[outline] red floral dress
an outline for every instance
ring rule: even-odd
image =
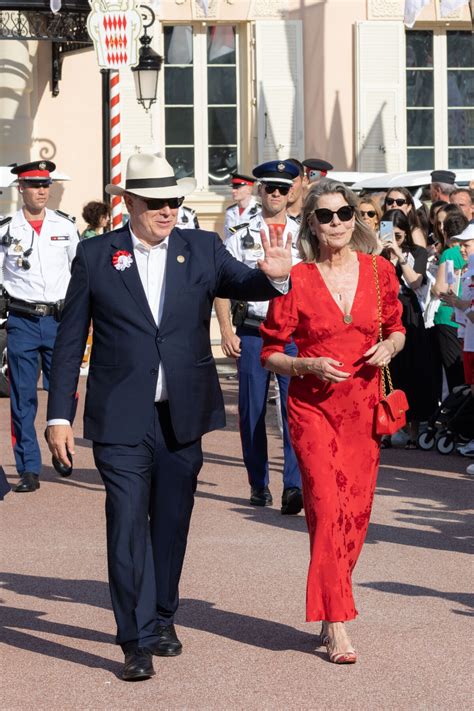
[[[347,381],[335,384],[321,381],[314,375],[291,378],[288,401],[288,420],[292,442],[299,464],[302,477],[305,514],[309,531],[311,555],[307,584],[307,621],[342,621],[352,619],[357,615],[352,593],[351,576],[366,536],[375,488],[379,459],[379,439],[374,432],[374,408],[379,399],[379,369],[366,365],[363,354],[378,341],[378,318],[375,280],[371,256],[358,253],[359,279],[351,312],[352,324],[343,323],[343,314],[330,293],[316,265],[312,263],[301,263],[293,267],[291,274],[292,288],[288,294],[271,301],[266,321],[260,329],[263,340],[262,363],[274,352],[282,352],[292,336],[302,357],[331,357],[344,364],[341,369],[352,374]],[[398,299],[399,283],[392,265],[382,257],[377,262],[382,301],[382,317],[384,338],[394,331],[404,332],[401,320],[402,307]]]

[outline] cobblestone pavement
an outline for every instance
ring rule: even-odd
[[[90,443],[80,438],[81,426],[77,428],[76,469],[71,479],[60,479],[52,469],[45,449],[42,489],[30,495],[9,494],[0,506],[1,564],[1,709],[231,709],[412,710],[467,709],[470,705],[469,686],[472,679],[472,567],[468,567],[469,539],[468,511],[472,481],[464,473],[467,462],[460,457],[394,449],[383,451],[376,499],[368,538],[355,573],[354,586],[360,616],[349,628],[360,657],[356,666],[340,667],[330,664],[317,644],[318,625],[304,623],[308,540],[303,516],[281,517],[280,510],[282,452],[273,408],[269,406],[271,467],[271,485],[275,503],[272,508],[256,509],[248,505],[249,491],[241,458],[236,416],[236,381],[222,377],[228,412],[228,429],[208,435],[204,440],[205,465],[201,473],[181,589],[182,600],[177,622],[185,652],[178,658],[155,659],[156,676],[148,681],[129,685],[118,679],[122,661],[121,649],[114,646],[114,622],[108,594],[105,553],[104,493],[92,459]],[[2,461],[12,484],[16,478],[10,446],[8,400],[0,400]],[[46,394],[40,391],[39,431],[43,430]]]

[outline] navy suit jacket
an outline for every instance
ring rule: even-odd
[[[47,419],[70,419],[90,321],[93,325],[93,340],[84,416],[84,437],[101,443],[135,445],[143,439],[151,418],[160,361],[165,373],[172,423],[177,440],[182,443],[196,440],[206,432],[225,426],[224,405],[210,343],[210,324],[213,299],[219,297],[240,300],[265,300],[279,295],[262,272],[250,268],[231,257],[217,234],[200,230],[172,230],[167,252],[166,281],[162,318],[158,329],[149,307],[135,261],[122,272],[114,268],[111,256],[120,249],[134,254],[129,228],[121,229],[79,243],[55,345],[51,369]]]

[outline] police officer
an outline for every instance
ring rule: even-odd
[[[12,216],[0,221],[0,266],[3,270],[3,286],[9,297],[9,314],[7,322],[7,347],[12,421],[15,439],[14,452],[17,470],[20,476],[20,482],[15,489],[16,492],[33,492],[40,487],[41,457],[34,425],[37,409],[37,381],[39,356],[46,380],[48,380],[52,353],[62,305],[70,278],[70,268],[79,239],[74,219],[58,210],[54,211],[47,208],[52,180],[50,174],[56,167],[51,161],[36,161],[13,167],[11,172],[17,176],[19,190],[23,204],[22,208]]]
[[[328,171],[333,170],[334,166],[327,161],[320,159],[316,159],[304,159],[303,164],[306,170],[306,174],[308,181],[310,185],[317,182],[322,179],[326,177]]]
[[[287,160],[296,167],[298,171],[298,175],[294,178],[292,187],[289,193],[287,208],[287,213],[292,217],[300,224],[303,209],[303,205],[309,182],[304,165],[298,160],[294,158],[291,158]]]
[[[226,209],[224,223],[224,239],[226,239],[234,232],[237,227],[245,225],[260,212],[261,206],[252,194],[256,178],[238,173],[234,173],[231,180],[232,197],[235,202]]]
[[[234,335],[229,314],[229,305],[226,300],[216,299],[215,307],[221,330],[223,351],[228,356],[237,357],[239,384],[239,423],[244,461],[248,474],[251,489],[250,504],[257,506],[265,506],[273,503],[269,485],[268,457],[265,418],[270,372],[263,368],[260,362],[262,341],[258,330],[267,313],[268,302],[252,302],[235,304],[233,310],[237,329]],[[299,225],[286,212],[289,192],[299,171],[290,161],[270,161],[254,168],[253,175],[260,181],[259,192],[262,207],[261,212],[251,219],[248,224],[230,235],[225,242],[226,247],[235,258],[253,268],[262,257],[261,230],[268,234],[270,229],[282,232],[284,241],[291,238],[293,245],[293,262],[298,262],[299,258],[295,243]],[[284,450],[283,489],[281,514],[296,514],[302,509],[301,479],[297,462],[290,440],[287,421],[287,398],[289,377],[277,375],[280,391]],[[291,342],[285,352],[290,355],[296,356],[296,346]]]
[[[178,212],[178,216],[176,226],[181,229],[199,229],[199,223],[197,215],[194,209],[183,205],[181,205]]]

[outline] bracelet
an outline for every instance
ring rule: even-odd
[[[296,364],[297,359],[296,357],[292,359],[291,368],[293,374],[301,379],[304,377],[304,376],[297,372],[295,363]]]
[[[402,260],[403,259],[398,259],[398,264],[399,262],[400,266],[404,266],[407,265],[408,261],[406,257]]]

